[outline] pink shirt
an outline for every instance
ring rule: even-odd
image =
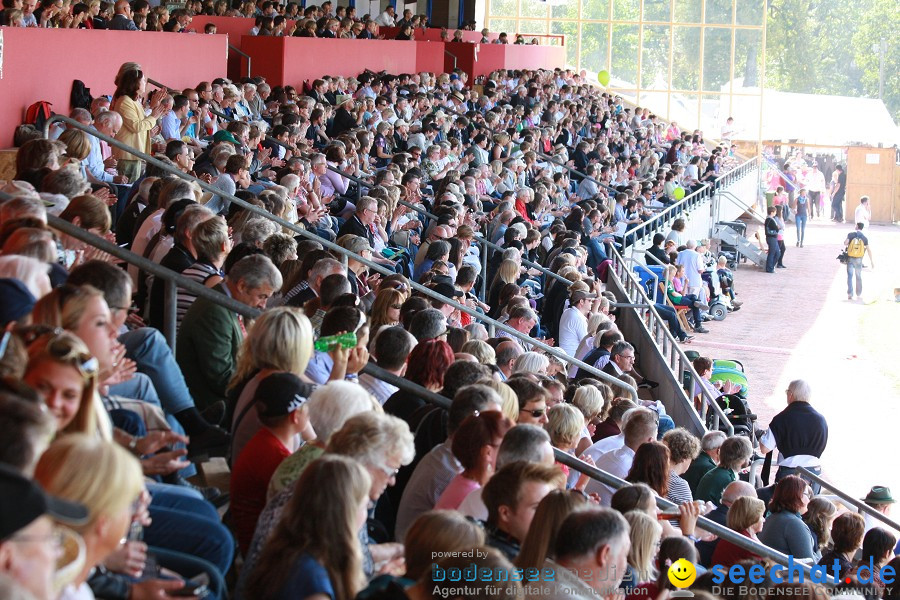
[[[481,487],[479,483],[473,480],[466,478],[461,474],[457,474],[451,481],[439,498],[434,508],[437,510],[443,509],[452,510],[456,510],[469,494],[475,490]]]

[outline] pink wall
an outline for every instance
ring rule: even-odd
[[[54,112],[67,115],[70,111],[69,102],[73,79],[81,79],[95,97],[114,92],[113,80],[122,62],[137,61],[148,76],[174,88],[194,86],[201,81],[222,76],[226,70],[226,38],[222,36],[209,36],[185,34],[55,29],[24,29],[3,27],[3,76],[0,80],[0,147],[11,147],[15,127],[23,121],[25,109],[34,102],[44,100],[52,103]]]
[[[414,37],[416,41],[432,41],[441,42],[440,36],[441,28],[429,28],[425,29],[414,29]],[[480,31],[471,31],[463,30],[463,38],[465,42],[479,43],[482,37]],[[394,39],[399,32],[399,28],[395,27],[379,27],[379,33],[389,40]],[[488,37],[492,42],[499,37],[499,33],[489,33]],[[450,28],[448,32],[451,40],[456,30]]]
[[[312,80],[324,74],[339,76],[355,76],[367,68],[376,72],[383,70],[392,73],[416,73],[418,62],[432,67],[439,65],[443,51],[441,44],[422,44],[406,41],[293,38],[243,36],[241,49],[252,57],[254,74],[265,76],[271,85],[291,85],[298,86],[305,80]]]

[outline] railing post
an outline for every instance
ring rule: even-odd
[[[177,331],[177,287],[172,280],[165,280],[164,327],[164,335],[173,353],[175,352]]]

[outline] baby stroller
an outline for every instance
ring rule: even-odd
[[[742,364],[738,361],[734,360],[715,359],[713,362],[712,373],[710,380],[712,383],[729,381],[740,386],[740,391],[735,394],[745,401],[748,395],[749,389],[749,383]]]

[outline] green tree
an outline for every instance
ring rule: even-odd
[[[861,71],[860,80],[863,90],[867,96],[874,97],[878,96],[880,59],[877,49],[882,39],[885,41],[883,100],[895,121],[900,120],[900,68],[900,45],[896,41],[895,36],[900,27],[900,13],[896,0],[873,0],[869,9],[859,15],[858,24],[852,38],[852,46],[856,63]]]

